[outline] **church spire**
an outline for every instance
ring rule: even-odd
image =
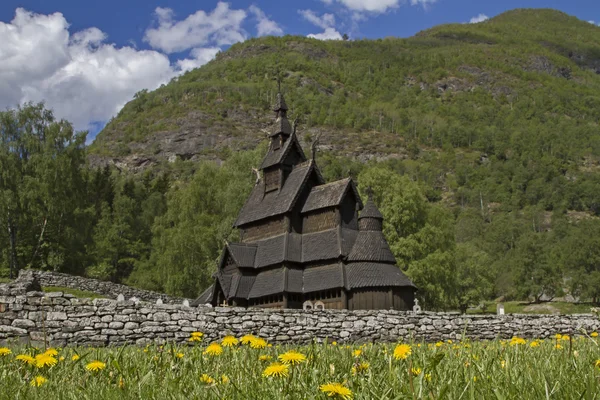
[[[282,93],[278,91],[276,101],[273,107],[273,111],[275,111],[277,118],[272,132],[269,136],[274,139],[281,134],[281,137],[277,139],[282,143],[292,134],[292,128],[290,123],[287,117],[287,112],[288,108]]]

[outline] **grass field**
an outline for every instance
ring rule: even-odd
[[[532,341],[515,338],[507,341],[374,344],[348,346],[331,343],[302,346],[270,346],[263,339],[251,338],[238,345],[236,338],[228,337],[219,343],[205,344],[198,335],[198,340],[183,346],[168,345],[147,347],[39,349],[31,347],[0,347],[0,398],[5,399],[327,399],[597,399],[600,395],[600,351],[596,333],[576,338],[564,337]]]
[[[521,314],[571,314],[590,313],[590,308],[598,306],[590,303],[551,302],[547,302],[536,304],[520,301],[510,301],[508,302],[503,302],[506,314],[516,313]],[[476,309],[468,310],[467,314],[496,314],[496,303],[492,302],[487,302],[484,310]]]

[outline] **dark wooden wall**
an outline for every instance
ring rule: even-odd
[[[242,230],[242,242],[251,242],[279,235],[284,233],[287,231],[287,227],[284,215],[266,220],[262,220],[258,224],[247,226]]]
[[[348,296],[348,309],[352,310],[365,309],[385,309],[408,310],[412,309],[414,296],[412,288],[366,288],[364,289],[354,289]]]
[[[281,171],[278,167],[273,169],[264,171],[265,187],[265,193],[273,190],[279,189],[281,181]]]
[[[356,206],[357,201],[355,197],[353,191],[349,190],[342,202],[340,208],[341,217],[342,223],[342,227],[355,230],[358,229]]]
[[[334,228],[336,226],[337,218],[337,210],[334,208],[329,208],[327,209],[323,209],[310,213],[304,215],[303,220],[303,224],[302,233],[308,233],[319,232],[325,230]]]

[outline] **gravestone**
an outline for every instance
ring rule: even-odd
[[[156,302],[157,305],[162,305],[163,303],[163,302],[162,298],[158,298]]]
[[[130,300],[131,301],[132,301],[137,304],[139,302],[139,298],[135,297],[131,297]]]
[[[183,306],[189,307],[190,305],[189,300],[185,299],[184,299],[182,303]]]
[[[497,315],[504,315],[505,313],[504,305],[500,303],[498,303],[497,306]]]
[[[117,301],[120,302],[126,301],[125,300],[124,296],[123,294],[119,294],[117,297]]]
[[[413,312],[418,313],[422,312],[421,311],[421,307],[420,307],[418,299],[415,298],[414,302],[413,311]]]
[[[316,301],[314,304],[314,308],[318,310],[324,310],[325,308],[325,306],[323,302],[321,301]]]
[[[312,310],[313,308],[313,303],[310,301],[308,300],[303,303],[303,310]]]

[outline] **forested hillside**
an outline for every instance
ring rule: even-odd
[[[410,38],[327,42],[298,37],[250,39],[218,55],[217,59],[152,92],[139,92],[108,125],[88,150],[69,135],[60,151],[64,158],[39,156],[67,178],[45,175],[44,186],[24,185],[46,169],[14,158],[15,139],[3,140],[0,168],[11,164],[21,178],[0,181],[0,226],[10,226],[0,230],[0,272],[7,274],[10,266],[52,269],[104,278],[193,298],[207,285],[224,239],[236,239],[231,225],[253,182],[251,168],[258,165],[265,150],[265,132],[275,120],[269,109],[280,77],[292,119],[298,118],[300,139],[305,146],[320,136],[317,159],[327,180],[353,176],[362,190],[370,184],[386,220],[385,233],[401,267],[415,280],[426,308],[462,308],[498,297],[539,300],[542,294],[558,297],[566,292],[597,302],[600,292],[600,128],[600,28],[553,10],[514,10],[480,24],[438,26]],[[31,117],[31,108],[3,114],[2,133],[11,125],[14,139],[32,131],[17,125]],[[57,126],[37,108],[35,132],[41,136]],[[50,182],[68,185],[49,193]],[[82,165],[86,153],[92,167]]]

